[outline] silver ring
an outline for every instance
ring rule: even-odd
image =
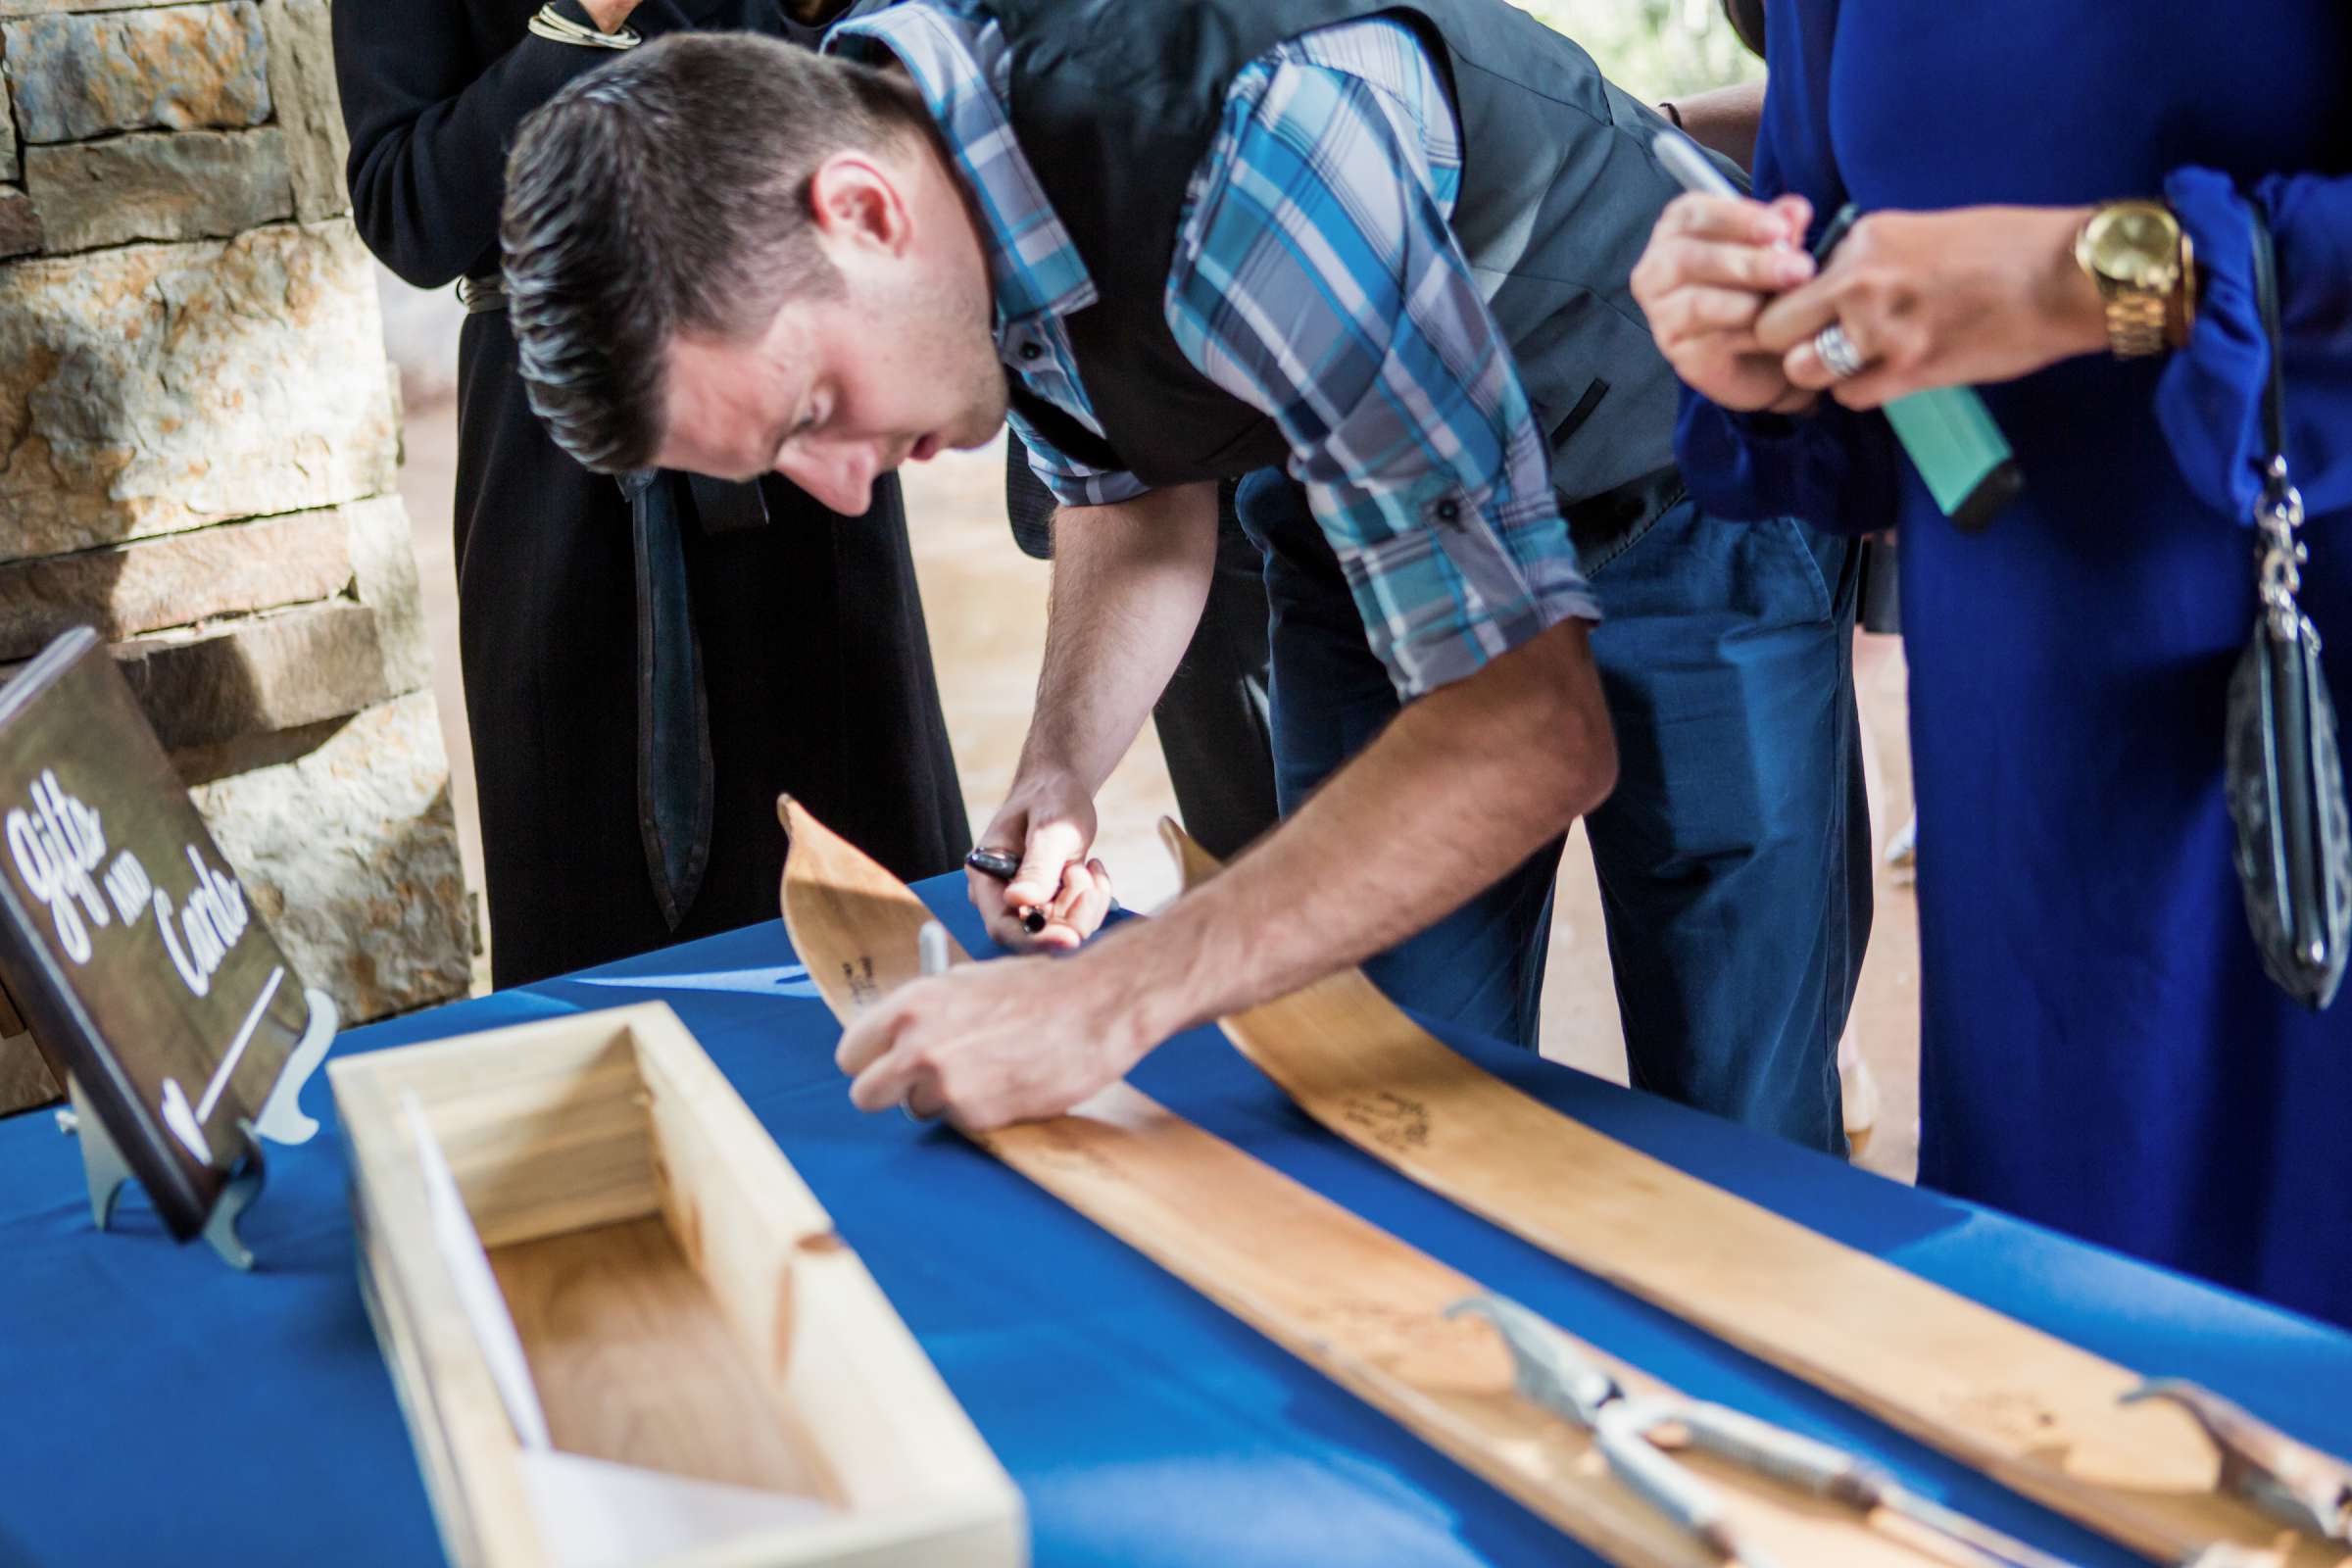
[[[1833,322],[1814,335],[1813,343],[1818,357],[1836,378],[1844,379],[1852,378],[1865,368],[1865,361],[1840,323]]]

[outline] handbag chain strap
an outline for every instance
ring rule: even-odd
[[[2301,497],[2289,478],[2285,443],[2283,345],[2273,236],[2260,211],[2251,212],[2254,282],[2269,353],[2269,372],[2263,407],[2264,435],[2269,455],[2263,471],[2263,490],[2254,520],[2262,540],[2258,548],[2258,589],[2274,641],[2292,643],[2304,634],[2309,625],[2294,598],[2301,585],[2300,568],[2308,560],[2308,550],[2296,535],[2305,517]]]

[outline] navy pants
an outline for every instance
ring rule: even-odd
[[[1592,574],[1604,616],[1592,641],[1620,754],[1616,791],[1586,822],[1602,891],[1609,948],[1634,1085],[1833,1153],[1844,1151],[1835,1050],[1851,1003],[1869,928],[1871,856],[1850,660],[1857,575],[1854,544],[1786,519],[1747,524],[1710,518],[1685,500]],[[1270,605],[1271,705],[1279,803],[1286,813],[1378,732],[1401,705],[1370,647],[1338,563],[1297,485],[1270,469],[1242,482],[1239,514],[1263,557]],[[1449,917],[1364,965],[1372,979],[1398,1004],[1534,1048],[1560,843],[1555,842]]]

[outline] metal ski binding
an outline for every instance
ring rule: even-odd
[[[2291,1438],[2235,1403],[2184,1379],[2149,1379],[2122,1398],[2125,1404],[2160,1399],[2178,1404],[2200,1425],[2221,1453],[2221,1488],[2240,1496],[2271,1517],[2330,1542],[2352,1542],[2352,1465]]]
[[[1591,1433],[1615,1477],[1726,1562],[1751,1568],[1779,1568],[1772,1559],[1740,1542],[1719,1495],[1669,1453],[1669,1446],[1707,1450],[1771,1480],[1864,1513],[1883,1508],[1938,1537],[1966,1561],[1986,1568],[2073,1568],[2069,1563],[1906,1490],[1890,1473],[1864,1459],[1719,1404],[1675,1396],[1630,1396],[1614,1376],[1582,1356],[1550,1323],[1516,1303],[1491,1293],[1455,1302],[1446,1316],[1483,1316],[1496,1327],[1513,1357],[1518,1396]]]

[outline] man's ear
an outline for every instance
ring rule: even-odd
[[[894,174],[862,152],[841,151],[826,159],[812,174],[809,188],[810,220],[827,246],[901,255],[911,241],[911,215]]]

